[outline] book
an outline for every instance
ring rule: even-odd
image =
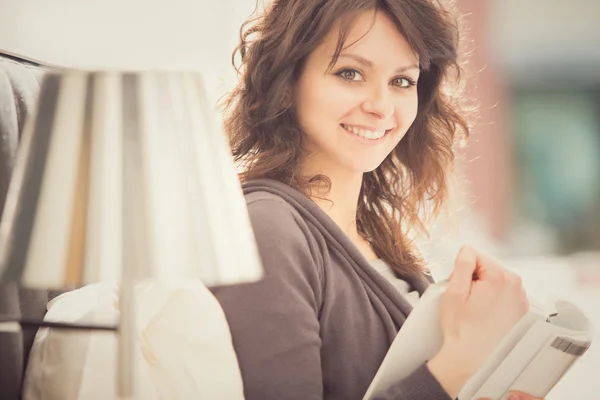
[[[595,329],[585,314],[575,305],[563,299],[557,299],[545,304],[530,299],[530,310],[504,337],[481,368],[465,383],[458,396],[458,400],[476,400],[482,398],[497,400],[506,399],[509,392],[514,390],[523,392],[543,399],[579,358],[585,354],[591,344]],[[421,365],[437,354],[443,343],[443,334],[440,323],[440,302],[446,288],[446,282],[441,282],[428,288],[397,335],[366,393],[363,400],[369,400],[383,394],[396,382],[407,377]]]

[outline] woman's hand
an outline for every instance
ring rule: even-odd
[[[529,304],[519,276],[502,267],[497,261],[468,247],[462,247],[455,262],[455,267],[442,300],[441,307],[441,323],[444,339],[442,349],[428,364],[429,369],[451,397],[455,398],[466,381],[479,369],[502,339],[528,311]]]
[[[507,400],[543,400],[545,399],[535,397],[519,392],[510,392],[509,396],[508,396]],[[482,400],[492,400],[490,399],[479,399]]]

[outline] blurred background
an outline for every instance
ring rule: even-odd
[[[464,15],[463,24],[467,26],[465,48],[472,51],[467,68],[470,75],[469,95],[477,100],[481,113],[473,140],[466,152],[464,170],[469,183],[468,190],[472,195],[472,208],[486,233],[508,255],[531,256],[549,254],[563,255],[600,250],[600,78],[600,26],[597,22],[600,12],[600,3],[593,0],[577,0],[566,2],[499,0],[494,1],[458,0],[458,4]]]
[[[466,67],[468,79],[467,96],[479,106],[479,113],[469,145],[461,151],[457,179],[447,208],[431,228],[430,236],[416,238],[433,266],[434,275],[441,280],[450,273],[454,257],[462,243],[469,243],[494,255],[521,274],[530,296],[542,300],[551,295],[563,296],[583,308],[600,331],[600,26],[600,2],[595,0],[546,1],[538,0],[455,0],[462,16],[465,51],[470,53]],[[255,8],[255,0],[172,0],[168,1],[58,0],[51,2],[35,0],[0,0],[0,49],[46,63],[68,66],[102,68],[177,67],[203,70],[215,101],[233,86],[236,77],[230,62],[241,24]],[[596,335],[595,344],[549,396],[549,400],[578,399],[600,399],[600,380],[596,378],[600,365],[600,336]]]
[[[422,239],[423,246],[432,261],[440,266],[433,271],[440,278],[446,277],[452,267],[452,260],[462,243],[470,243],[495,255],[522,276],[530,297],[540,300],[558,296],[571,300],[584,310],[597,327],[595,342],[590,349],[548,396],[549,400],[600,399],[600,382],[596,373],[600,368],[600,202],[600,23],[600,2],[593,0],[549,1],[535,0],[456,0],[461,11],[465,37],[465,50],[470,52],[466,68],[469,79],[467,94],[479,106],[479,116],[471,139],[458,166],[461,176],[455,188],[447,213],[434,228],[429,239]]]

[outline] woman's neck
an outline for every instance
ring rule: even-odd
[[[318,187],[313,190],[311,197],[329,216],[348,236],[352,237],[356,236],[357,231],[356,222],[358,201],[359,197],[362,180],[358,179],[341,184],[339,180],[327,175],[331,182],[330,186],[327,190]]]
[[[312,199],[342,230],[369,261],[377,258],[370,244],[363,238],[359,235],[356,222],[358,202],[362,185],[362,175],[344,176],[322,173],[329,178],[331,184],[327,189],[320,186],[315,187],[310,195]]]

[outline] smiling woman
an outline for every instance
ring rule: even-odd
[[[243,186],[265,273],[264,279],[254,284],[213,289],[228,319],[243,378],[246,399],[351,400],[363,397],[398,330],[432,279],[420,255],[407,236],[407,230],[424,227],[419,211],[425,204],[435,212],[446,198],[448,174],[452,172],[454,142],[468,134],[468,125],[459,106],[461,99],[455,85],[460,74],[458,47],[459,37],[451,6],[440,0],[274,0],[270,7],[243,25],[238,51],[241,58],[240,81],[224,103],[225,125],[236,161],[240,163]],[[446,306],[444,332],[450,338],[436,357],[396,383],[384,399],[411,400],[449,400],[476,370],[500,336],[518,320],[526,300],[517,279],[473,251],[465,250],[457,263],[461,270],[453,280],[462,297],[476,271],[486,289]],[[511,277],[494,281],[496,275]]]
[[[242,181],[250,181],[257,178],[272,178],[303,192],[327,209],[330,215],[369,258],[382,258],[399,274],[419,276],[423,262],[406,237],[406,230],[424,228],[419,213],[427,198],[434,216],[447,195],[447,178],[454,160],[453,143],[468,134],[468,125],[458,105],[461,99],[453,78],[459,76],[458,51],[459,34],[449,2],[393,0],[387,1],[366,0],[306,1],[274,1],[266,12],[251,19],[243,25],[238,50],[242,60],[239,70],[243,74],[238,85],[225,101],[226,125],[234,156],[243,168]]]

